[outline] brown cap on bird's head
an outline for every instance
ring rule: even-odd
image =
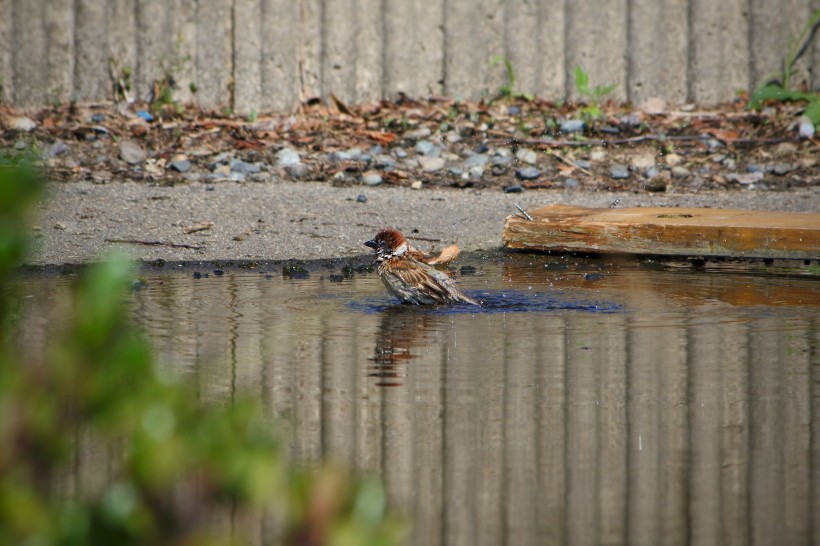
[[[379,231],[373,239],[365,242],[364,244],[369,247],[374,249],[378,252],[385,253],[393,253],[403,247],[406,249],[406,240],[402,233],[395,229],[389,228]]]

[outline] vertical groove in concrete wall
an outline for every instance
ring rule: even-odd
[[[492,63],[494,58],[508,58],[516,77],[515,91],[555,99],[577,96],[572,72],[577,64],[589,73],[592,85],[618,84],[612,97],[639,103],[651,96],[660,96],[674,103],[690,100],[705,104],[731,100],[736,92],[761,84],[766,76],[780,70],[791,38],[796,38],[812,11],[820,8],[820,0],[582,0],[297,0],[0,0],[0,100],[27,107],[74,98],[91,101],[112,98],[113,80],[131,78],[136,96],[146,98],[154,81],[173,75],[175,100],[194,101],[211,110],[229,107],[240,114],[294,108],[303,99],[333,95],[352,103],[395,97],[400,91],[412,97],[443,93],[458,98],[476,98],[497,93],[509,80],[503,63]],[[793,84],[820,85],[820,39],[816,38],[798,66]]]
[[[14,81],[13,58],[13,37],[14,19],[13,0],[0,0],[0,13],[5,14],[0,19],[0,102],[12,102],[14,96],[13,85]]]

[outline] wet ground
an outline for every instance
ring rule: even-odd
[[[485,301],[485,307],[415,307],[395,304],[364,259],[293,267],[283,263],[170,265],[146,269],[130,297],[137,324],[153,341],[161,370],[195,387],[204,403],[229,403],[238,396],[258,397],[285,428],[292,455],[300,461],[329,456],[384,478],[392,503],[414,518],[412,544],[604,544],[715,543],[806,544],[819,542],[820,458],[820,263],[667,262],[494,253],[463,254],[455,268],[464,291]],[[53,271],[27,277],[24,345],[29,352],[43,351],[56,326],[52,318],[69,307],[68,273]],[[105,480],[105,462],[92,450],[75,468],[77,482]]]

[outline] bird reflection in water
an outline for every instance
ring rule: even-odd
[[[403,385],[403,379],[407,376],[409,361],[415,358],[414,350],[423,345],[430,333],[435,331],[434,324],[440,317],[425,313],[415,306],[403,305],[396,305],[388,308],[383,311],[378,333],[373,358],[367,359],[373,363],[368,365],[368,377],[376,378],[376,385],[382,387],[394,387]]]

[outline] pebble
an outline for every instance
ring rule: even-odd
[[[771,172],[779,176],[782,176],[792,171],[794,167],[788,163],[783,162],[775,164],[771,168]]]
[[[302,180],[306,179],[310,177],[312,172],[310,167],[303,163],[299,162],[285,167],[285,170],[292,179],[298,180]]]
[[[191,167],[191,162],[186,159],[174,159],[168,165],[169,169],[174,170],[181,173],[186,173],[190,171]]]
[[[369,186],[377,186],[383,183],[383,179],[380,173],[373,171],[369,171],[364,173],[362,177],[362,184]]]
[[[402,138],[413,140],[418,140],[426,138],[432,134],[432,131],[426,127],[421,128],[405,132]]]
[[[338,161],[357,161],[361,159],[362,154],[362,150],[359,148],[351,148],[344,151],[338,151],[333,153],[333,157]]]
[[[522,167],[524,168],[517,169],[515,174],[519,179],[524,180],[533,180],[541,176],[541,171],[534,167]]]
[[[467,175],[469,179],[473,179],[473,180],[482,178],[486,169],[482,166],[473,166],[467,171]]]
[[[54,158],[67,153],[71,150],[69,147],[64,141],[58,140],[53,143],[49,148],[46,153],[46,158]]]
[[[491,174],[494,176],[501,176],[507,173],[507,168],[505,165],[501,164],[493,164],[491,170]]]
[[[630,173],[627,167],[623,165],[619,164],[613,164],[610,168],[610,176],[614,179],[627,179],[630,177]]]
[[[54,225],[54,229],[61,230],[65,230],[66,228],[66,227],[64,223],[59,222]]]
[[[298,152],[290,148],[283,148],[276,153],[277,167],[281,168],[285,168],[296,164],[302,162]]]
[[[245,182],[247,174],[240,172],[231,172],[229,178],[230,180],[241,183],[241,182]]]
[[[231,170],[229,165],[216,165],[213,171],[213,175],[217,177],[223,178],[227,178],[231,174]]]
[[[417,143],[414,147],[415,151],[420,154],[429,157],[440,157],[442,151],[440,147],[435,144],[431,142],[426,140],[422,140]]]
[[[466,169],[471,169],[475,167],[484,167],[489,161],[489,156],[481,154],[477,154],[467,158],[463,164]]]
[[[642,154],[634,156],[630,159],[630,163],[633,168],[638,169],[647,169],[654,166],[656,162],[655,155],[651,153],[646,154]]]
[[[533,165],[537,162],[538,155],[534,150],[522,148],[516,152],[515,156],[519,161]]]
[[[566,178],[563,183],[564,188],[569,189],[573,189],[577,188],[579,185],[579,181],[573,178]]]
[[[571,133],[580,132],[584,130],[585,126],[585,122],[582,120],[569,119],[571,120],[563,120],[560,124],[560,131],[563,133]]]
[[[736,160],[732,158],[726,158],[722,163],[724,168],[725,168],[730,171],[735,171],[737,167],[736,162]]]
[[[763,168],[759,165],[754,163],[751,163],[746,166],[746,171],[750,173],[755,173],[759,172],[761,173],[763,172]]]
[[[393,152],[394,156],[398,159],[403,159],[407,158],[408,154],[403,148],[397,148],[393,150]]]
[[[600,131],[606,134],[615,135],[620,133],[620,129],[618,127],[612,126],[604,126]]]
[[[688,176],[692,173],[684,167],[680,166],[676,166],[671,169],[671,173],[673,177],[678,178],[683,178]]]
[[[374,163],[376,167],[383,168],[387,168],[395,166],[396,162],[397,161],[390,156],[385,154],[377,154],[374,158]]]
[[[652,179],[658,176],[660,173],[656,166],[652,166],[646,169],[645,174],[645,175],[648,179]]]
[[[28,147],[28,143],[24,140],[18,140],[15,144],[15,146],[14,146],[17,151],[21,151],[26,149]]]
[[[259,163],[248,163],[239,159],[235,159],[230,162],[230,169],[232,173],[237,173],[245,175],[257,173],[261,171],[261,167]]]
[[[423,184],[421,180],[414,180],[411,185],[411,189],[415,190],[419,190],[422,189]]]
[[[215,186],[211,184],[207,184],[205,187],[205,191],[213,191],[215,190]]]
[[[742,173],[730,173],[726,175],[726,178],[739,184],[744,185],[754,184],[755,183],[763,180],[764,176],[763,172],[759,171],[754,172]]]
[[[619,119],[619,123],[623,126],[630,127],[638,127],[642,122],[642,116],[636,112],[632,112],[624,116]]]
[[[581,159],[576,161],[575,162],[576,166],[582,169],[587,169],[587,170],[592,168],[590,161],[589,161]]]
[[[682,163],[683,159],[679,154],[671,153],[664,156],[664,161],[669,167],[674,167]]]
[[[516,183],[508,186],[504,187],[504,192],[507,193],[519,193],[523,192],[523,187],[519,184]]]
[[[462,137],[455,131],[449,131],[445,136],[446,143],[447,142],[453,144],[461,141]]]
[[[417,158],[422,170],[425,172],[435,172],[441,170],[445,165],[445,160],[439,157],[421,156]]]
[[[34,130],[37,126],[36,122],[30,118],[23,116],[14,116],[6,119],[6,124],[8,129],[17,131],[30,132]]]
[[[135,165],[143,162],[147,155],[139,144],[132,140],[124,139],[119,142],[119,153],[121,158],[128,164]]]
[[[458,177],[462,176],[465,172],[461,169],[456,167],[452,167],[447,170],[448,174],[452,176],[456,176]]]
[[[805,116],[801,116],[798,121],[798,132],[800,137],[808,139],[813,137],[815,133],[815,127],[813,122],[809,118]]]
[[[357,194],[356,201],[359,203],[367,203],[368,201],[368,199],[366,195],[364,194],[359,194],[358,196]]]
[[[250,181],[258,183],[266,183],[272,181],[272,176],[270,172],[262,172],[254,173],[250,175]]]
[[[590,160],[594,162],[598,162],[603,161],[607,159],[608,155],[606,151],[601,149],[594,149],[590,154]]]

